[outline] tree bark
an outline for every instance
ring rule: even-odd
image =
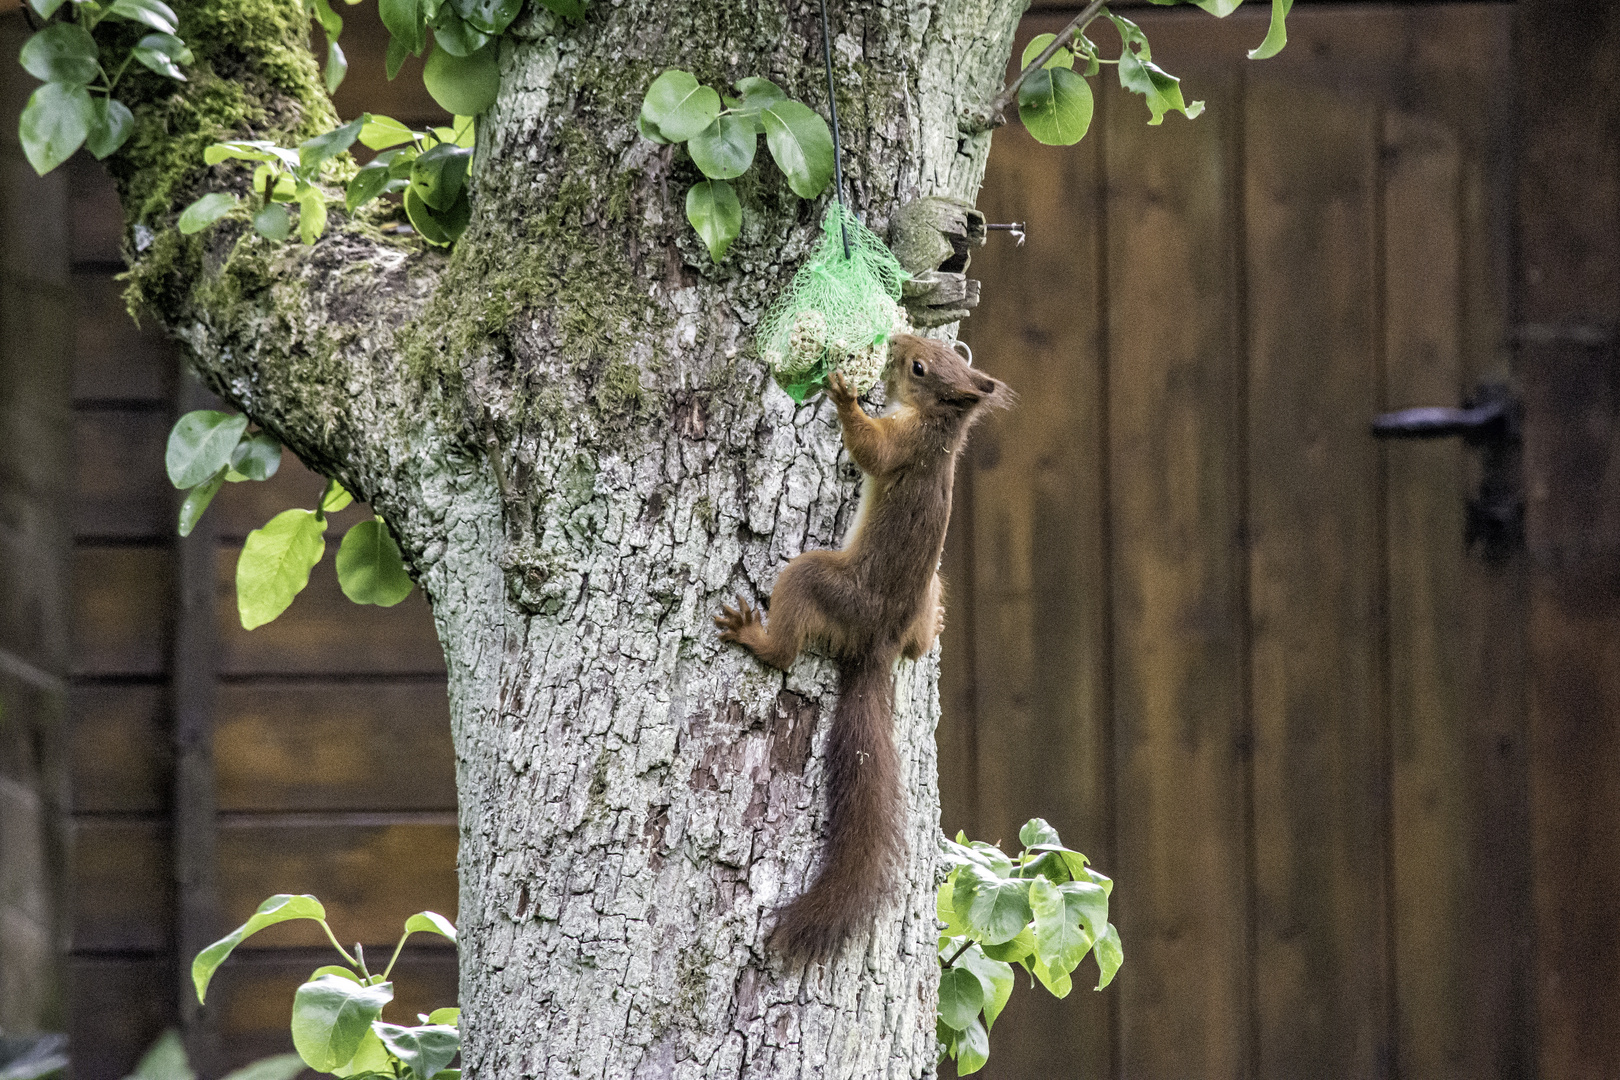
[[[176,5],[200,63],[181,97],[151,85],[133,148],[113,163],[131,216],[132,292],[186,342],[204,381],[385,516],[431,601],[448,660],[460,799],[463,1061],[473,1077],[903,1077],[934,1070],[937,654],[898,669],[896,732],[909,788],[910,875],[872,931],[828,965],[789,969],[765,947],[772,909],[811,880],[823,816],[820,759],[836,683],[830,662],[810,654],[786,677],[719,643],[710,616],[737,593],[757,601],[792,555],[837,544],[854,511],[857,472],[840,451],[834,410],[820,399],[795,407],[750,349],[750,329],[811,247],[825,201],[799,201],[766,157],[741,181],[744,233],[717,267],[685,221],[683,195],[698,174],[685,157],[636,135],[640,96],[659,70],[679,65],[713,86],[760,74],[825,111],[818,7],[728,0],[598,0],[577,27],[537,10],[522,16],[502,51],[502,96],[479,126],[473,224],[448,257],[378,231],[375,218],[340,223],[312,248],[269,244],[230,222],[192,239],[171,229],[176,210],[204,190],[246,189],[245,169],[201,169],[200,146],[228,130],[293,140],[329,121],[294,0],[198,0]],[[903,200],[929,194],[975,195],[989,136],[961,134],[957,118],[996,94],[1024,0],[895,0],[831,5],[847,196],[880,233]]]

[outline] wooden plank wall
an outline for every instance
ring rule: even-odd
[[[68,343],[65,331],[71,309],[65,241],[65,185],[61,177],[38,178],[25,162],[14,126],[0,135],[0,379],[0,1031],[14,1033],[61,1029],[63,1008],[57,958],[62,914],[61,867],[64,814],[61,758],[64,746],[67,563]],[[15,65],[0,70],[0,111],[15,116],[35,82]],[[0,54],[14,55],[27,33],[19,18],[0,19]]]
[[[288,453],[272,482],[228,486],[188,542],[173,534],[179,498],[163,476],[163,443],[177,413],[212,400],[180,368],[178,352],[149,325],[139,330],[124,311],[118,283],[122,215],[100,166],[80,156],[69,169],[73,320],[73,536],[71,932],[68,1009],[76,1080],[113,1080],[128,1073],[141,1051],[165,1028],[186,1019],[189,1045],[204,1076],[291,1046],[286,1023],[293,989],[325,956],[318,931],[291,925],[264,932],[225,965],[200,1012],[186,998],[190,954],[245,919],[263,898],[277,892],[315,892],[340,936],[386,958],[407,915],[426,908],[455,915],[455,793],[442,653],[420,592],[392,610],[355,606],[340,594],[331,562],[343,530],[368,513],[359,506],[334,516],[326,558],[289,612],[271,625],[246,633],[235,615],[234,566],[245,535],[284,508],[313,505],[324,483]],[[415,79],[383,80],[381,29],[372,6],[344,10],[352,73],[338,104],[347,117],[365,105],[415,123],[441,117]],[[454,952],[419,939],[396,970],[398,1019],[455,1001]]]
[[[946,635],[941,758],[945,828],[1010,843],[1024,818],[1043,814],[1119,883],[1114,897],[1128,961],[1112,989],[1059,1002],[1022,991],[993,1033],[990,1078],[1068,1075],[1152,1078],[1519,1077],[1531,1075],[1529,850],[1524,721],[1523,558],[1489,562],[1465,549],[1463,508],[1476,480],[1474,458],[1454,442],[1379,447],[1367,422],[1385,408],[1454,403],[1480,379],[1507,377],[1510,89],[1500,73],[1510,46],[1508,5],[1296,7],[1285,53],[1261,64],[1243,58],[1265,33],[1263,16],[1139,11],[1156,57],[1210,107],[1201,119],[1148,127],[1145,107],[1105,76],[1091,135],[1074,149],[1039,147],[1014,125],[999,132],[979,206],[995,221],[1028,221],[1025,249],[995,235],[973,262],[986,299],[962,330],[982,365],[1023,394],[1022,404],[976,434],[947,556],[954,600]],[[1063,25],[1065,12],[1030,16],[1020,40]]]

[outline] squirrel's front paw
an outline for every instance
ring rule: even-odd
[[[826,384],[828,396],[837,404],[841,406],[853,405],[857,401],[858,395],[841,372],[834,371],[827,377]]]
[[[746,632],[762,623],[758,610],[750,607],[746,600],[739,596],[737,609],[724,605],[722,614],[714,617],[714,622],[720,629],[720,636],[723,641],[732,642],[741,642]]]

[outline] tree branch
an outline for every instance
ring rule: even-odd
[[[967,122],[975,133],[990,130],[1005,123],[1005,110],[1013,102],[1020,87],[1030,74],[1042,68],[1069,41],[1083,32],[1103,11],[1105,0],[1092,0],[1088,5],[1055,36],[1054,40],[1030,63],[1024,66],[1015,78],[977,115],[968,118]]]

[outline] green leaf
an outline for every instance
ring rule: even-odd
[[[687,149],[697,167],[709,178],[723,180],[740,176],[751,166],[757,149],[758,135],[754,119],[738,115],[723,115],[688,142]]]
[[[456,1028],[446,1025],[427,1025],[415,1027],[405,1027],[378,1022],[372,1025],[385,1046],[401,1061],[418,1080],[430,1080],[448,1065],[460,1048],[460,1037]]]
[[[291,509],[277,515],[261,528],[250,532],[239,557],[236,578],[239,613],[243,628],[250,630],[277,618],[307,585],[309,574],[324,552],[326,521],[310,510]]]
[[[982,945],[983,950],[987,956],[993,960],[1011,963],[1019,962],[1032,955],[1036,949],[1033,928],[1027,925],[1013,939],[997,944]]]
[[[349,149],[359,136],[370,117],[363,115],[355,120],[332,130],[306,140],[298,146],[299,166],[313,178],[314,171],[327,161]]]
[[[1018,89],[1018,107],[1020,119],[1033,138],[1044,144],[1066,146],[1079,142],[1086,134],[1093,116],[1094,102],[1090,86],[1082,76],[1063,68],[1037,70],[1029,76]]]
[[[1057,887],[1065,903],[1065,920],[1080,926],[1088,938],[1094,941],[1102,936],[1106,930],[1108,913],[1108,895],[1101,886],[1090,882],[1078,881],[1064,884]]]
[[[160,0],[116,0],[105,12],[108,17],[120,18],[146,25],[154,30],[167,35],[175,35],[178,29],[178,18],[172,8]]]
[[[255,230],[262,236],[273,241],[281,242],[286,240],[290,234],[291,228],[290,218],[285,206],[275,203],[269,203],[256,210],[252,217],[252,223]]]
[[[971,1024],[985,1003],[982,985],[977,975],[965,968],[953,967],[941,972],[939,988],[939,1018],[948,1026],[956,1030],[964,1030]]]
[[[211,193],[201,197],[189,205],[181,214],[178,221],[179,231],[184,234],[194,234],[208,227],[233,210],[238,204],[237,198],[233,195],[222,193]]]
[[[430,932],[445,937],[453,944],[457,943],[457,932],[455,926],[443,916],[431,911],[424,911],[411,916],[404,924],[405,933]],[[430,1023],[440,1023],[445,1021],[435,1020],[430,1017]]]
[[[435,210],[445,212],[451,209],[464,192],[473,152],[450,143],[440,143],[416,157],[411,169],[411,188],[422,201]]]
[[[200,484],[192,488],[183,502],[179,513],[178,534],[183,537],[189,536],[214,497],[223,485],[228,471],[226,467],[222,467],[216,473]]]
[[[361,168],[349,182],[345,192],[345,207],[352,214],[354,210],[387,191],[391,182],[389,171],[390,161],[380,163],[375,160]]]
[[[103,160],[119,149],[133,132],[134,119],[130,110],[118,100],[100,96],[92,96],[93,116],[85,146],[97,160]]]
[[[695,183],[686,196],[686,210],[688,219],[705,243],[713,260],[719,262],[740,232],[742,213],[741,205],[733,189],[723,180],[709,180]]]
[[[237,140],[212,144],[204,150],[204,162],[209,165],[214,165],[226,160],[243,160],[282,164],[289,168],[297,168],[301,162],[297,151],[281,147],[272,142],[261,140]]]
[[[180,81],[188,81],[178,65],[193,63],[194,57],[188,46],[179,38],[167,33],[155,33],[144,36],[131,51],[131,55],[144,66],[158,74]]]
[[[984,996],[983,1013],[987,1029],[993,1029],[993,1023],[1008,1002],[1016,980],[1011,964],[989,958],[978,945],[971,945],[956,961],[957,966],[973,972],[979,979]]]
[[[167,474],[174,487],[182,489],[190,488],[202,483],[230,463],[232,455],[248,424],[247,416],[210,410],[197,410],[184,415],[176,422],[167,440],[165,462]]]
[[[445,49],[435,47],[424,64],[423,81],[430,94],[439,105],[455,115],[479,115],[493,105],[498,95],[500,78],[495,48],[493,43],[466,57],[457,57]]]
[[[774,83],[766,79],[758,77],[747,77],[737,81],[734,85],[742,94],[741,101],[733,107],[738,115],[749,120],[757,134],[763,134],[765,129],[759,115],[763,109],[775,103],[787,100],[787,95]]]
[[[319,504],[320,512],[327,514],[336,513],[348,507],[354,500],[354,496],[335,480],[328,479]]]
[[[295,1048],[306,1064],[317,1071],[328,1072],[346,1064],[354,1057],[362,1041],[383,1008],[393,997],[392,983],[365,987],[329,974],[298,986],[294,999],[291,1028]]]
[[[816,112],[799,102],[787,100],[766,106],[760,114],[772,156],[788,180],[790,188],[802,198],[816,198],[827,187],[834,170],[834,149],[828,125]]]
[[[330,39],[335,40],[340,37],[343,27],[343,18],[333,10],[328,0],[305,0],[306,6],[312,9],[312,14],[323,30]]]
[[[385,77],[390,81],[394,80],[401,69],[406,58],[412,54],[408,48],[398,39],[391,36],[385,51]]]
[[[1177,79],[1151,62],[1151,51],[1145,36],[1133,22],[1105,12],[1120,34],[1123,46],[1118,68],[1120,83],[1126,89],[1143,95],[1151,113],[1150,125],[1162,125],[1165,113],[1174,110],[1191,119],[1201,114],[1204,108],[1203,101],[1185,102]]]
[[[19,137],[30,165],[42,176],[64,162],[85,142],[95,118],[95,111],[89,92],[82,86],[56,82],[48,82],[34,90],[21,114],[19,126]]]
[[[192,975],[200,1003],[204,1002],[207,987],[218,967],[243,940],[268,926],[295,919],[309,919],[324,922],[324,908],[313,895],[278,894],[264,901],[249,920],[226,936],[200,952],[193,961]]]
[[[1037,955],[1031,957],[1028,964],[1030,970],[1054,997],[1061,999],[1067,997],[1072,990],[1072,976],[1069,970],[1049,968]]]
[[[413,129],[397,120],[386,116],[367,114],[367,122],[362,126],[358,140],[365,146],[373,150],[383,150],[413,141],[417,134]]]
[[[952,901],[980,940],[987,944],[994,945],[1014,939],[1031,920],[1032,914],[1028,900],[1029,881],[1015,879],[1001,879],[972,866],[959,870]]]
[[[452,1006],[439,1008],[428,1014],[427,1020],[428,1024],[442,1024],[454,1026],[458,1025],[461,1012],[459,1007]]]
[[[332,1074],[340,1078],[364,1076],[368,1074],[379,1074],[375,1080],[392,1080],[395,1072],[391,1056],[374,1029],[369,1027],[358,1048],[348,1063],[332,1070]]]
[[[100,71],[98,46],[89,32],[77,23],[55,23],[32,35],[23,45],[20,55],[20,63],[28,73],[43,81],[81,85],[86,85],[95,80]]]
[[[649,86],[640,112],[669,142],[682,142],[700,133],[714,121],[721,109],[721,102],[717,91],[700,84],[692,74],[678,69],[670,69],[658,76]]]
[[[490,40],[490,36],[474,28],[459,16],[447,4],[430,23],[433,29],[433,37],[437,46],[458,57],[466,57],[484,47]]]
[[[987,1061],[989,1053],[988,1034],[984,1026],[975,1019],[958,1037],[955,1044],[956,1056],[956,1071],[958,1076],[965,1076],[979,1071]]]
[[[638,114],[638,131],[644,138],[661,145],[669,145],[671,140],[665,138],[656,126],[650,122],[644,114]]]
[[[1241,6],[1244,0],[1191,0],[1196,6],[1213,15],[1223,18],[1229,15]]]
[[[1103,935],[1098,938],[1094,947],[1094,955],[1100,971],[1100,978],[1096,989],[1100,991],[1112,981],[1124,960],[1121,940],[1116,928],[1110,922]]]
[[[1038,35],[1026,46],[1020,61],[1020,69],[1027,67],[1039,56],[1042,51],[1056,39],[1056,34],[1046,33]],[[1074,62],[1073,53],[1066,47],[1060,47],[1042,68],[1051,69],[1059,68],[1072,69]]]
[[[65,0],[29,0],[31,8],[43,19],[49,19],[54,12],[61,7]]]
[[[378,0],[379,15],[394,41],[402,49],[401,62],[405,53],[415,55],[420,53],[425,44],[425,12],[422,0]],[[388,77],[392,79],[397,71],[397,65],[393,65]],[[392,55],[388,59],[392,66]]]
[[[330,974],[345,978],[357,983],[362,983],[362,979],[349,968],[339,965],[325,965],[314,970],[306,981],[311,981],[324,975]]]
[[[220,1080],[293,1080],[307,1067],[298,1054],[281,1054],[260,1059],[227,1074]]]
[[[132,1074],[125,1080],[195,1080],[196,1075],[189,1062],[181,1037],[175,1029],[169,1029],[162,1034],[143,1055]]]
[[[955,909],[953,897],[955,870],[942,884],[936,894],[936,915],[945,925],[942,931],[943,936],[958,937],[968,933],[968,928]]]
[[[1251,60],[1269,59],[1280,52],[1286,44],[1287,38],[1285,20],[1291,9],[1293,0],[1273,0],[1270,24],[1267,34],[1261,45],[1247,54]]]
[[[346,55],[335,38],[328,38],[328,55],[324,70],[324,81],[328,94],[335,94],[347,75],[348,65]]]
[[[522,0],[449,0],[450,5],[460,17],[476,30],[489,35],[497,35],[503,32],[522,10]]]
[[[408,188],[405,193],[404,203],[408,218],[419,234],[430,243],[440,246],[449,246],[464,232],[470,221],[470,201],[464,192],[450,210],[442,213],[434,210],[426,204],[414,190]]]
[[[387,607],[394,606],[405,598],[414,586],[404,567],[398,547],[381,520],[357,522],[345,535],[336,558],[337,573],[342,591],[352,602]]]
[[[1037,878],[1032,881],[1029,896],[1034,915],[1036,956],[1051,971],[1072,971],[1092,945],[1092,937],[1084,928],[1079,918],[1070,918],[1065,896],[1058,887],[1045,878]]]
[[[1029,820],[1019,831],[1020,842],[1027,848],[1033,848],[1037,846],[1061,846],[1061,840],[1057,832],[1045,819],[1037,817]]]
[[[281,462],[282,446],[272,435],[261,431],[241,439],[232,452],[229,467],[249,480],[264,481],[275,475]]]
[[[325,231],[328,215],[324,191],[310,184],[299,191],[296,200],[300,206],[299,225],[300,240],[307,246],[313,245]]]

